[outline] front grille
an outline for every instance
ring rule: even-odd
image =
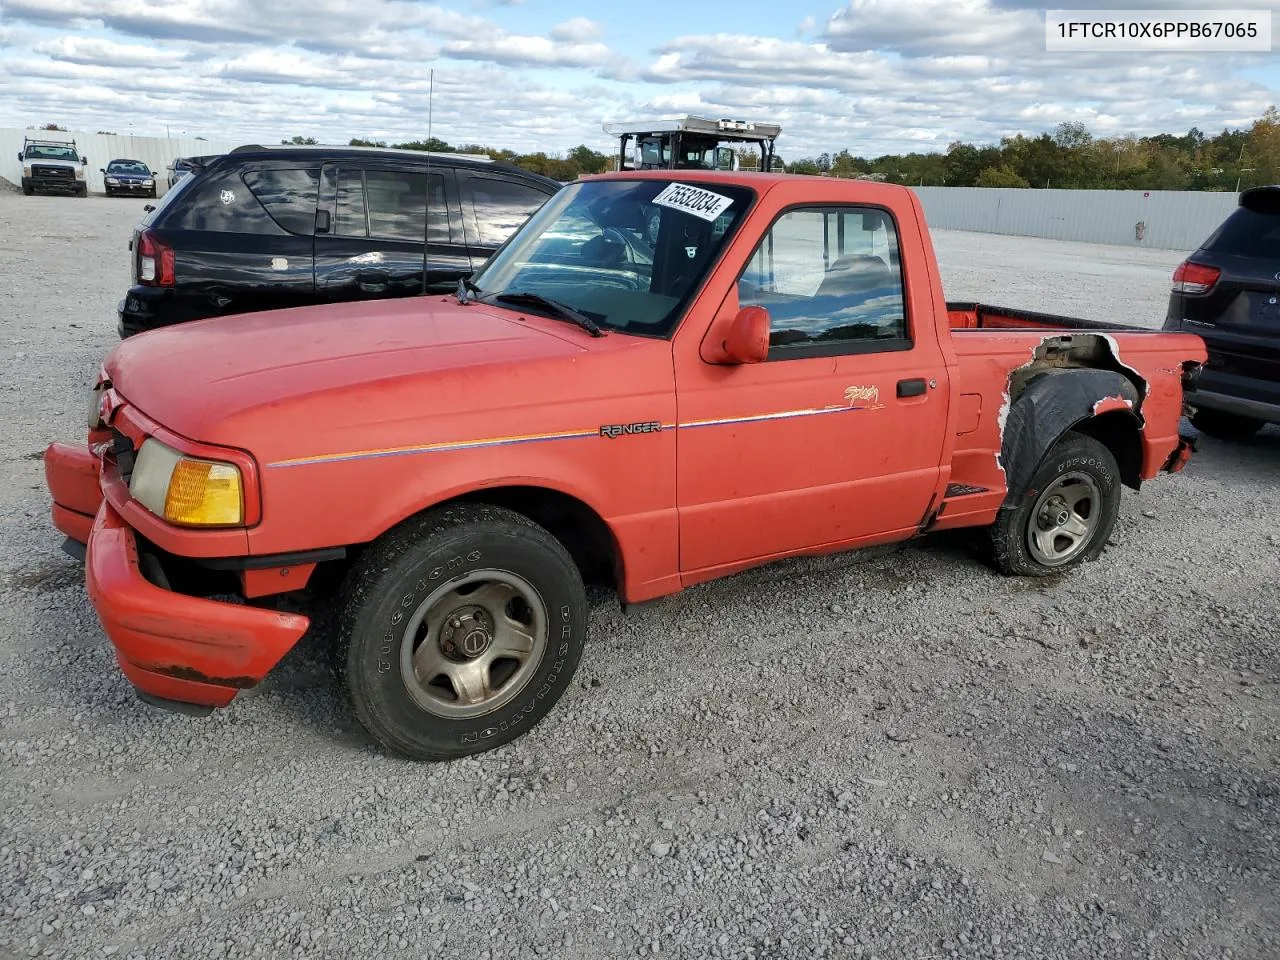
[[[73,168],[63,167],[33,165],[32,170],[33,176],[51,179],[74,179],[74,172]]]
[[[135,452],[132,440],[116,428],[112,428],[112,449],[111,453],[121,477],[127,486],[130,483],[135,460]]]

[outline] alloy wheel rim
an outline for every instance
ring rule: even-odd
[[[1063,566],[1091,545],[1102,510],[1101,491],[1094,477],[1082,472],[1072,472],[1062,476],[1041,493],[1031,510],[1027,530],[1027,545],[1033,557],[1041,564],[1052,567]]]
[[[541,662],[547,646],[547,606],[532,583],[507,570],[477,569],[438,586],[416,609],[406,625],[400,645],[401,672],[407,691],[418,706],[439,717],[457,720],[469,719],[489,714],[509,704],[526,687]]]

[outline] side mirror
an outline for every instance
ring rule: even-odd
[[[87,157],[82,155],[80,158],[80,161],[82,165],[87,165]]]
[[[106,173],[105,169],[104,168],[100,168],[100,172],[104,174]]]
[[[723,356],[727,362],[737,364],[764,362],[767,358],[770,335],[770,317],[767,310],[760,306],[747,306],[740,309],[730,324],[722,345]]]

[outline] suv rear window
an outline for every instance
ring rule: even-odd
[[[319,167],[311,169],[288,169],[272,168],[246,171],[241,176],[247,186],[277,224],[289,232],[300,235],[313,235],[319,179]]]
[[[1280,259],[1280,213],[1262,213],[1240,207],[1227,218],[1212,237],[1204,245],[1206,250],[1223,254],[1271,259]]]

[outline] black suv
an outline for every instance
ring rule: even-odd
[[[1164,329],[1198,334],[1205,342],[1209,358],[1187,402],[1197,411],[1191,422],[1209,435],[1227,439],[1243,439],[1255,433],[1266,423],[1280,423],[1280,184],[1246,190],[1240,195],[1237,209],[1175,270]]]
[[[133,284],[118,306],[120,336],[204,317],[318,303],[448,292],[475,269],[562,184],[510,165],[462,155],[375,148],[253,145],[210,158],[175,183],[135,228],[131,243]]]

